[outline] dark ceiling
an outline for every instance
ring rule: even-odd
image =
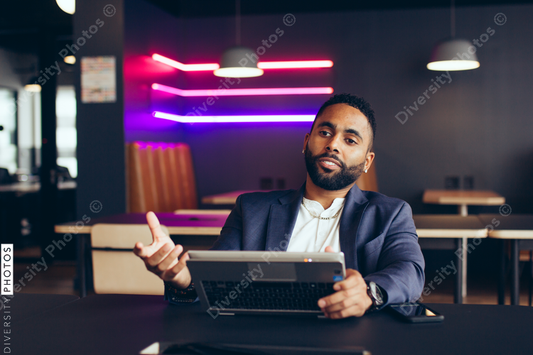
[[[289,12],[300,13],[317,13],[343,11],[351,11],[375,9],[379,10],[394,9],[450,7],[450,0],[406,0],[402,1],[386,0],[362,1],[337,0],[321,1],[283,0],[241,0],[241,14],[245,15],[272,14],[284,14]],[[220,16],[235,15],[235,1],[229,0],[222,0],[218,1],[210,0],[146,0],[177,17],[184,18]],[[514,0],[509,1],[495,0],[455,0],[456,6],[508,5],[513,4],[531,4],[533,0]]]
[[[55,0],[26,0],[22,1],[3,1],[0,13],[0,46],[20,53],[37,53],[42,35],[45,31],[53,31],[58,39],[58,48],[65,45],[61,42],[69,41],[72,34],[72,25],[73,17],[60,10],[56,4]],[[241,0],[241,13],[245,15],[299,13],[308,13],[378,9],[393,9],[447,7],[451,5],[447,0],[426,1],[418,0],[393,1],[389,0],[359,1],[335,0],[321,1],[282,0]],[[235,14],[235,0],[145,0],[152,3],[171,14],[179,18],[192,18],[218,16],[231,16]],[[533,0],[514,0],[510,1],[492,0],[456,0],[456,6],[504,5],[515,4],[532,4]]]
[[[72,15],[66,14],[59,8],[54,0],[27,0],[23,1],[2,1],[0,16],[0,46],[21,53],[37,53],[39,49],[39,44],[42,43],[42,36],[46,29],[53,31],[60,41],[66,37],[67,41],[72,34]]]

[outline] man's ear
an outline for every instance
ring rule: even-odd
[[[366,155],[365,162],[365,170],[371,169],[370,168],[371,166],[375,157],[375,153],[374,152],[370,152]]]
[[[307,146],[308,140],[309,142],[310,133],[306,133],[304,140],[303,150],[304,152]]]

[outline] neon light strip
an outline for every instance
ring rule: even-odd
[[[184,64],[174,60],[165,57],[158,54],[153,54],[152,58],[157,61],[175,68],[184,71],[211,71],[215,70],[219,68],[219,64],[215,63],[201,64]]]
[[[334,63],[330,60],[312,60],[308,61],[282,61],[258,62],[258,68],[263,69],[303,69],[326,68],[332,67]],[[219,64],[215,63],[199,64],[185,64],[157,54],[153,54],[152,57],[154,60],[170,66],[183,71],[211,71],[219,69]]]
[[[313,122],[316,116],[312,115],[254,115],[232,116],[183,116],[160,112],[155,110],[152,115],[157,118],[165,119],[183,123],[227,123],[260,122]]]
[[[333,66],[333,62],[329,60],[318,60],[314,61],[282,61],[260,62],[258,64],[258,68],[263,69],[283,69],[318,68],[329,68]]]
[[[238,89],[223,89],[219,90],[217,89],[213,90],[209,89],[205,90],[185,90],[155,83],[152,85],[152,89],[184,97],[213,96],[217,97],[220,96],[255,96],[278,95],[303,95],[326,94],[331,94],[334,90],[330,87],[313,87],[291,88],[260,88]]]

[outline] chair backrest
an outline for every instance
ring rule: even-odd
[[[356,183],[361,190],[371,191],[378,192],[378,188],[376,172],[375,167],[375,160],[369,169],[368,170],[368,174],[363,172],[356,182]]]
[[[160,212],[171,212],[177,209],[197,209],[197,197],[194,170],[189,146],[182,143],[173,144],[163,143],[151,143],[135,142],[126,145],[128,197],[128,212],[136,213],[149,211]]]
[[[178,169],[180,178],[179,180],[182,184],[182,190],[184,194],[184,206],[179,208],[184,208],[197,209],[197,199],[195,179],[191,154],[189,146],[186,144],[180,143],[172,150],[176,156],[176,160],[179,164],[179,169]]]
[[[164,285],[162,280],[147,270],[142,260],[133,254],[133,248],[136,242],[141,242],[145,245],[152,244],[152,236],[147,224],[132,225],[114,224],[97,224],[92,227],[91,234],[93,273],[94,289],[96,294],[127,294],[164,295]],[[161,226],[164,232],[168,235],[168,230],[165,226]]]

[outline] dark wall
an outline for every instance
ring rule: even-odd
[[[107,0],[95,0],[90,2],[78,1],[76,12],[74,16],[74,41],[83,36],[83,31],[88,32],[91,26],[96,24],[100,27],[91,37],[86,39],[76,52],[77,61],[76,65],[77,69],[77,130],[78,134],[77,153],[79,172],[77,180],[77,213],[79,220],[84,215],[93,217],[120,213],[124,213],[126,204],[125,184],[124,124],[123,61],[124,13],[123,0],[115,0],[111,3]],[[88,56],[116,56],[116,103],[82,103],[80,89],[80,68],[81,58]],[[112,15],[113,9],[109,7],[110,3],[115,9],[115,14],[109,17],[104,14],[104,8]]]
[[[473,176],[475,189],[492,189],[505,196],[515,212],[531,212],[529,201],[533,196],[533,190],[528,183],[533,171],[533,140],[529,137],[533,127],[529,114],[532,110],[533,50],[531,46],[533,5],[515,6],[457,8],[457,36],[469,39],[488,39],[477,51],[481,66],[478,70],[450,73],[450,79],[445,79],[442,72],[429,71],[425,67],[434,43],[449,35],[449,9],[430,9],[314,14],[295,14],[296,22],[291,27],[283,25],[283,15],[242,17],[242,43],[255,49],[280,27],[285,33],[261,56],[261,60],[330,59],[335,63],[332,69],[270,72],[259,78],[247,79],[232,87],[333,86],[336,93],[348,92],[365,97],[371,102],[376,112],[378,131],[375,144],[378,181],[381,192],[409,201],[415,212],[455,212],[455,208],[427,206],[420,202],[424,188],[444,188],[445,176]],[[188,124],[170,123],[150,117],[151,110],[162,108],[172,113],[185,114],[202,103],[206,98],[190,100],[150,92],[151,78],[145,77],[146,90],[134,91],[142,98],[138,102],[126,97],[126,140],[185,140],[192,148],[200,196],[232,190],[258,188],[260,177],[285,177],[288,187],[298,187],[306,176],[301,152],[303,139],[311,124]],[[140,12],[133,7],[127,14],[125,51],[137,60],[143,56],[164,52],[186,63],[217,62],[223,50],[234,44],[234,18],[176,19],[139,5]],[[315,113],[327,95],[221,98],[205,114]],[[185,73],[171,70],[167,75],[150,68],[161,83],[182,88],[217,88],[220,80],[209,73]],[[439,76],[443,82],[435,93],[428,92],[429,98],[402,124],[396,118],[424,94]],[[494,23],[497,13],[504,13],[508,21],[501,26]],[[146,68],[153,67],[148,58]],[[136,114],[128,117],[131,108]]]
[[[181,35],[180,22],[173,16],[142,0],[134,0],[125,2],[124,73],[124,79],[126,84],[124,89],[125,105],[125,113],[124,126],[126,134],[126,143],[138,140],[145,141],[163,141],[170,142],[183,140],[182,131],[174,122],[152,118],[152,95],[151,84],[155,82],[166,83],[173,86],[179,86],[184,77],[178,70],[151,60],[151,54],[157,53],[177,60],[181,60],[182,52],[179,39]],[[171,103],[173,111],[177,109],[183,104],[178,98]]]

